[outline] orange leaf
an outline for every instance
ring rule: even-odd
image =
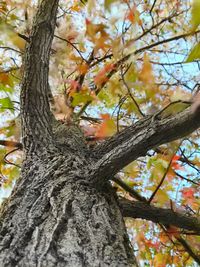
[[[182,194],[183,197],[187,199],[193,199],[194,197],[195,190],[196,189],[187,187],[181,190]]]
[[[86,74],[88,70],[89,67],[87,63],[82,63],[84,64],[80,64],[77,68],[77,69],[80,73],[81,74]]]
[[[130,9],[129,10],[129,11],[126,17],[130,22],[134,24],[134,23],[138,23],[141,27],[142,23],[142,22],[140,18],[140,14],[138,10],[137,11],[136,6],[134,6]]]
[[[70,83],[70,88],[68,90],[69,95],[71,96],[78,91],[79,88],[80,90],[80,85],[77,81],[73,80],[68,80],[69,85]]]
[[[96,134],[95,135],[96,137],[100,139],[111,136],[116,132],[116,126],[114,121],[110,116],[109,114],[102,114],[101,117],[103,120],[103,121],[97,130]]]
[[[87,35],[93,40],[96,34],[100,32],[102,34],[106,34],[104,28],[105,30],[106,26],[102,24],[93,24],[90,20],[86,18],[86,35]]]
[[[140,80],[146,84],[153,84],[154,82],[154,78],[152,66],[150,62],[150,60],[148,54],[145,53],[144,56],[143,60],[143,64],[142,69],[138,76]]]
[[[174,155],[172,159],[171,167],[176,170],[178,170],[182,169],[182,167],[177,161],[182,157],[178,155]]]
[[[115,66],[114,64],[109,64],[107,65],[100,71],[99,72],[94,79],[94,83],[98,86],[100,86],[108,80],[107,74],[116,67]]]
[[[0,83],[1,83],[5,85],[12,85],[12,83],[10,79],[9,74],[5,73],[0,73]]]

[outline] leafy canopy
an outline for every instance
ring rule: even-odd
[[[199,37],[200,11],[200,1],[162,0],[140,0],[132,1],[126,0],[84,1],[73,0],[69,1],[60,1],[56,32],[52,48],[50,67],[50,84],[55,100],[55,106],[54,110],[56,118],[63,120],[71,115],[81,126],[87,138],[96,142],[101,142],[110,136],[145,116],[150,115],[164,108],[162,116],[170,116],[186,108],[191,101],[195,102],[194,97],[199,85],[199,71],[200,45],[198,41]],[[33,16],[36,10],[37,5],[36,1],[25,0],[21,1],[6,0],[0,2],[0,32],[2,37],[0,43],[0,88],[1,136],[0,163],[2,194],[6,188],[11,188],[18,175],[20,168],[22,153],[19,149],[13,149],[13,141],[20,144],[19,109],[19,103],[20,85],[23,67],[22,58],[29,35]],[[170,208],[176,211],[180,210],[190,215],[198,215],[200,202],[199,193],[199,169],[200,165],[198,131],[188,137],[162,146],[153,151],[149,151],[148,155],[132,163],[122,170],[119,175],[124,182],[143,196],[150,199],[157,207]],[[199,237],[170,226],[166,232],[158,225],[146,221],[126,219],[127,226],[138,259],[145,266],[163,267],[168,266],[194,266],[194,260],[177,240],[181,238],[185,240],[197,255],[200,251],[199,246],[200,242]],[[117,192],[128,198],[132,198],[119,187]],[[64,100],[67,96],[68,107]],[[196,101],[200,101],[198,96]]]

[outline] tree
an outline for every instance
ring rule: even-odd
[[[97,2],[95,10],[94,1],[87,1],[88,13],[93,9],[95,16],[99,15],[98,24],[86,18],[86,38],[77,44],[78,35],[71,20],[75,14],[81,15],[85,6],[83,1],[75,1],[59,4],[59,0],[40,0],[31,31],[29,29],[29,21],[34,3],[24,9],[26,28],[23,35],[13,26],[21,15],[19,6],[15,16],[11,17],[12,1],[2,2],[2,27],[6,29],[11,42],[23,56],[23,71],[20,96],[20,111],[22,134],[22,144],[16,140],[1,140],[1,144],[23,150],[24,156],[20,177],[17,181],[11,196],[1,205],[0,256],[1,266],[138,266],[125,226],[123,217],[147,219],[157,224],[158,238],[146,235],[141,232],[144,226],[150,229],[144,221],[134,225],[128,221],[129,229],[135,229],[138,237],[132,242],[134,247],[139,249],[142,262],[156,266],[181,266],[195,262],[200,263],[200,258],[198,254],[200,226],[198,218],[198,177],[188,178],[185,173],[191,174],[193,170],[198,171],[198,132],[194,132],[200,125],[199,93],[185,90],[193,86],[197,88],[194,77],[189,83],[166,70],[166,65],[178,65],[181,69],[183,62],[156,63],[164,67],[166,73],[155,67],[154,54],[160,61],[163,57],[157,56],[158,50],[150,50],[186,38],[190,44],[199,33],[197,28],[200,22],[197,17],[200,9],[196,0],[193,4],[192,11],[191,29],[184,27],[183,19],[187,20],[188,6],[177,1],[172,1],[173,7],[168,7],[168,1],[144,1],[133,4],[128,1],[104,1],[104,11],[111,14],[113,5],[122,5],[124,14],[123,25],[118,19],[118,30],[122,26],[122,32],[117,35],[110,33],[98,8],[103,6]],[[6,70],[4,66],[0,75],[2,87],[7,96],[1,99],[1,107],[13,109],[14,105],[9,96],[12,86],[17,90],[17,77],[20,73],[17,65]],[[181,195],[177,199],[183,206],[182,211],[178,211],[178,206],[174,199],[174,193],[177,189],[176,178],[188,182],[180,188]],[[64,91],[61,98],[53,97],[50,88],[56,84],[64,87]],[[151,182],[146,193],[142,195],[137,179],[143,179]],[[196,61],[199,57],[198,44],[190,52],[186,62]],[[9,175],[4,184],[11,183],[16,166],[5,169]],[[101,117],[95,118],[95,109],[90,111],[91,104],[103,109]],[[58,34],[62,30],[63,22],[68,23],[67,39]],[[175,45],[160,50],[162,54],[172,51],[176,54]],[[4,135],[12,136],[11,125],[2,129]],[[16,52],[12,45],[0,47]],[[170,36],[183,28],[184,34]],[[184,43],[178,43],[181,52],[185,50]],[[75,70],[70,76],[65,67]],[[160,109],[149,115],[148,112],[156,107]],[[142,257],[141,240],[146,251]],[[62,63],[64,53],[67,53],[66,63]],[[110,115],[116,105],[117,115]],[[162,28],[167,25],[168,33],[162,32]],[[170,74],[176,82],[171,85]],[[57,109],[53,115],[50,105]],[[77,20],[77,28],[81,27],[81,21]],[[152,19],[151,26],[144,24]],[[62,65],[60,72],[54,68]],[[151,38],[150,44],[143,46]],[[191,166],[187,171],[183,166]],[[49,79],[49,66],[52,68]],[[139,35],[135,37],[135,28]],[[22,49],[26,41],[26,50]],[[54,36],[57,40],[52,45]],[[15,90],[13,98],[18,94]],[[103,113],[106,107],[107,114]]]

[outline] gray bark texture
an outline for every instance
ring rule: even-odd
[[[24,61],[24,77],[22,85],[21,102],[23,145],[26,157],[22,169],[21,176],[10,199],[1,208],[0,251],[0,267],[25,266],[49,267],[54,266],[68,266],[72,267],[85,266],[130,266],[134,261],[124,223],[117,201],[115,193],[108,182],[98,189],[92,181],[92,177],[87,176],[88,166],[94,165],[95,156],[87,147],[83,136],[78,126],[62,124],[56,121],[50,111],[48,100],[48,78],[49,58],[56,20],[56,16],[58,5],[58,0],[42,0],[37,11]]]
[[[200,118],[198,109],[193,114],[190,108],[170,118],[161,119],[154,117],[148,117],[116,135],[94,149],[89,148],[79,127],[72,124],[63,124],[57,122],[50,111],[48,99],[49,86],[48,81],[49,60],[56,19],[58,0],[41,0],[34,21],[24,60],[24,75],[22,84],[21,103],[23,146],[25,156],[21,175],[10,198],[1,207],[0,232],[0,267],[58,267],[65,266],[74,267],[85,266],[89,267],[106,266],[137,266],[124,224],[123,215],[137,217],[136,215],[131,213],[131,205],[119,203],[115,192],[109,182],[116,173],[130,162],[145,154],[150,149],[162,144],[182,137],[200,127]],[[155,211],[148,219],[155,221]],[[144,217],[144,213],[140,213],[142,218]]]

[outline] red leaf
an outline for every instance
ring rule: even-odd
[[[97,138],[102,139],[106,137],[111,136],[116,132],[116,126],[114,121],[110,116],[109,114],[102,114],[101,116],[103,120],[103,121],[100,126],[99,126],[95,135]]]
[[[194,197],[195,189],[193,188],[186,187],[188,188],[185,188],[181,190],[182,194],[183,197],[187,199],[193,199]]]
[[[99,72],[94,79],[94,83],[98,86],[100,86],[108,80],[108,78],[107,74],[116,67],[115,66],[114,64],[109,64],[107,65],[100,71]]]

